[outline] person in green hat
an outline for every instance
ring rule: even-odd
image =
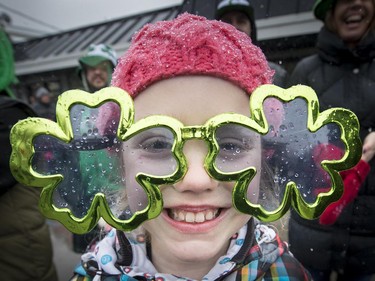
[[[88,49],[86,54],[79,58],[80,70],[80,76],[85,90],[89,92],[94,92],[99,90],[109,85],[111,80],[112,73],[114,68],[117,64],[117,59],[116,52],[109,46],[105,44],[91,44]]]
[[[317,0],[313,8],[315,17],[325,23],[318,34],[317,45],[318,53],[301,60],[296,66],[290,78],[289,85],[303,84],[312,87],[318,95],[321,111],[334,107],[348,108],[356,114],[360,123],[360,135],[363,143],[362,158],[356,167],[357,178],[350,185],[346,186],[342,197],[336,202],[330,205],[318,220],[312,221],[303,220],[292,211],[289,226],[289,240],[292,252],[310,271],[315,281],[326,280],[332,280],[332,275],[337,276],[337,280],[375,280],[375,256],[375,161],[373,157],[375,153],[375,94],[375,0]],[[370,167],[369,172],[362,168],[366,165]]]
[[[113,164],[108,156],[107,151],[99,148],[94,150],[95,157],[91,157],[90,153],[84,151],[78,152],[73,162],[78,161],[78,166],[82,176],[76,179],[76,184],[80,191],[73,194],[68,203],[72,206],[75,215],[79,217],[83,216],[88,211],[85,207],[86,203],[91,200],[97,189],[104,184],[108,184],[103,179],[104,171],[100,168],[103,166],[107,167]],[[113,69],[117,64],[117,56],[115,51],[109,46],[105,44],[91,44],[88,49],[85,55],[79,58],[79,73],[85,92],[93,93],[109,86],[111,81]],[[81,140],[84,138],[95,146],[95,142],[100,145],[101,139],[90,133],[97,130],[95,122],[92,117],[99,113],[98,109],[91,109],[93,115],[86,109],[80,106],[71,109],[71,117],[74,116],[73,121],[80,124],[75,126],[79,128],[79,132],[75,131],[75,140]],[[101,229],[96,229],[89,233],[84,235],[73,234],[73,247],[74,251],[79,253],[84,252],[89,243],[98,235]],[[71,189],[68,185],[67,190]]]

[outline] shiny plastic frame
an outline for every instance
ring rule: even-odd
[[[77,233],[86,233],[95,227],[101,217],[109,224],[114,227],[125,231],[131,231],[147,220],[157,217],[161,212],[163,205],[162,195],[159,188],[161,185],[172,184],[182,179],[188,168],[183,152],[183,145],[187,140],[195,138],[205,140],[208,144],[209,150],[205,160],[205,167],[209,175],[217,180],[235,182],[232,195],[234,207],[241,212],[252,215],[263,221],[273,221],[283,216],[291,206],[304,218],[311,219],[318,217],[331,202],[338,200],[343,191],[343,184],[339,172],[353,167],[359,160],[361,153],[361,144],[358,134],[359,126],[357,118],[351,111],[340,108],[333,108],[319,113],[319,103],[315,93],[311,88],[299,85],[286,89],[271,85],[263,85],[254,91],[250,98],[250,112],[249,116],[232,113],[224,113],[210,119],[202,126],[191,126],[185,127],[180,121],[168,116],[150,116],[134,123],[134,111],[132,98],[124,91],[113,87],[106,88],[92,94],[79,90],[68,91],[59,96],[56,108],[57,123],[43,118],[28,118],[17,123],[13,128],[11,134],[11,142],[13,149],[10,165],[14,177],[23,184],[43,188],[41,193],[40,206],[42,213],[49,218],[58,220],[62,223],[71,231]],[[85,216],[81,218],[75,217],[69,208],[57,208],[53,203],[53,191],[63,179],[62,174],[48,175],[40,174],[33,169],[31,164],[34,153],[34,140],[37,136],[44,135],[52,136],[66,143],[70,142],[73,137],[73,132],[70,117],[70,110],[73,105],[80,104],[90,107],[97,107],[109,101],[117,103],[121,109],[120,120],[117,132],[118,139],[124,141],[144,130],[155,127],[164,127],[173,132],[175,138],[172,151],[177,163],[177,168],[174,173],[163,177],[140,173],[136,177],[137,182],[143,187],[147,195],[149,204],[145,209],[134,213],[130,219],[119,219],[113,215],[103,194],[99,192],[95,195],[90,208]],[[324,170],[330,175],[332,184],[331,189],[327,192],[319,194],[315,202],[311,203],[306,202],[293,181],[288,182],[281,204],[276,210],[270,211],[265,210],[261,205],[251,203],[247,198],[247,188],[257,171],[253,166],[236,172],[226,173],[219,170],[214,161],[220,149],[215,137],[217,128],[225,124],[238,124],[264,135],[269,131],[269,126],[263,110],[263,103],[265,98],[274,97],[285,103],[289,102],[297,98],[305,99],[307,106],[307,127],[310,132],[314,132],[328,123],[335,123],[341,128],[341,139],[345,147],[345,151],[342,158],[338,160],[324,160],[321,164]]]

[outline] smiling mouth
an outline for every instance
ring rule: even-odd
[[[202,211],[193,212],[180,209],[168,209],[168,216],[175,221],[181,222],[192,223],[203,223],[207,221],[210,221],[216,218],[220,215],[221,209],[209,209]]]
[[[350,16],[345,19],[345,23],[349,24],[354,23],[358,23],[362,21],[363,17],[364,16],[358,15],[352,15]]]

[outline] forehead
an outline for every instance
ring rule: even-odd
[[[152,115],[158,114],[167,115],[178,119],[186,125],[202,125],[210,118],[222,113],[233,112],[249,116],[249,95],[239,87],[223,79],[207,76],[183,76],[160,81],[152,85],[138,95],[135,99],[135,114],[136,120]]]
[[[110,65],[110,62],[106,60],[105,60],[94,66],[87,66],[87,70],[103,69],[107,69]]]
[[[240,20],[238,19],[245,20],[246,20],[250,22],[250,20],[247,15],[243,12],[238,10],[235,10],[227,12],[225,14],[224,13],[220,19],[224,21],[227,20],[231,19],[235,19]]]

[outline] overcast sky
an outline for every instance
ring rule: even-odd
[[[0,0],[0,13],[5,11],[12,19],[12,25],[18,28],[26,28],[43,33],[57,33],[62,31],[76,28],[92,24],[115,19],[145,11],[181,4],[183,0]]]

